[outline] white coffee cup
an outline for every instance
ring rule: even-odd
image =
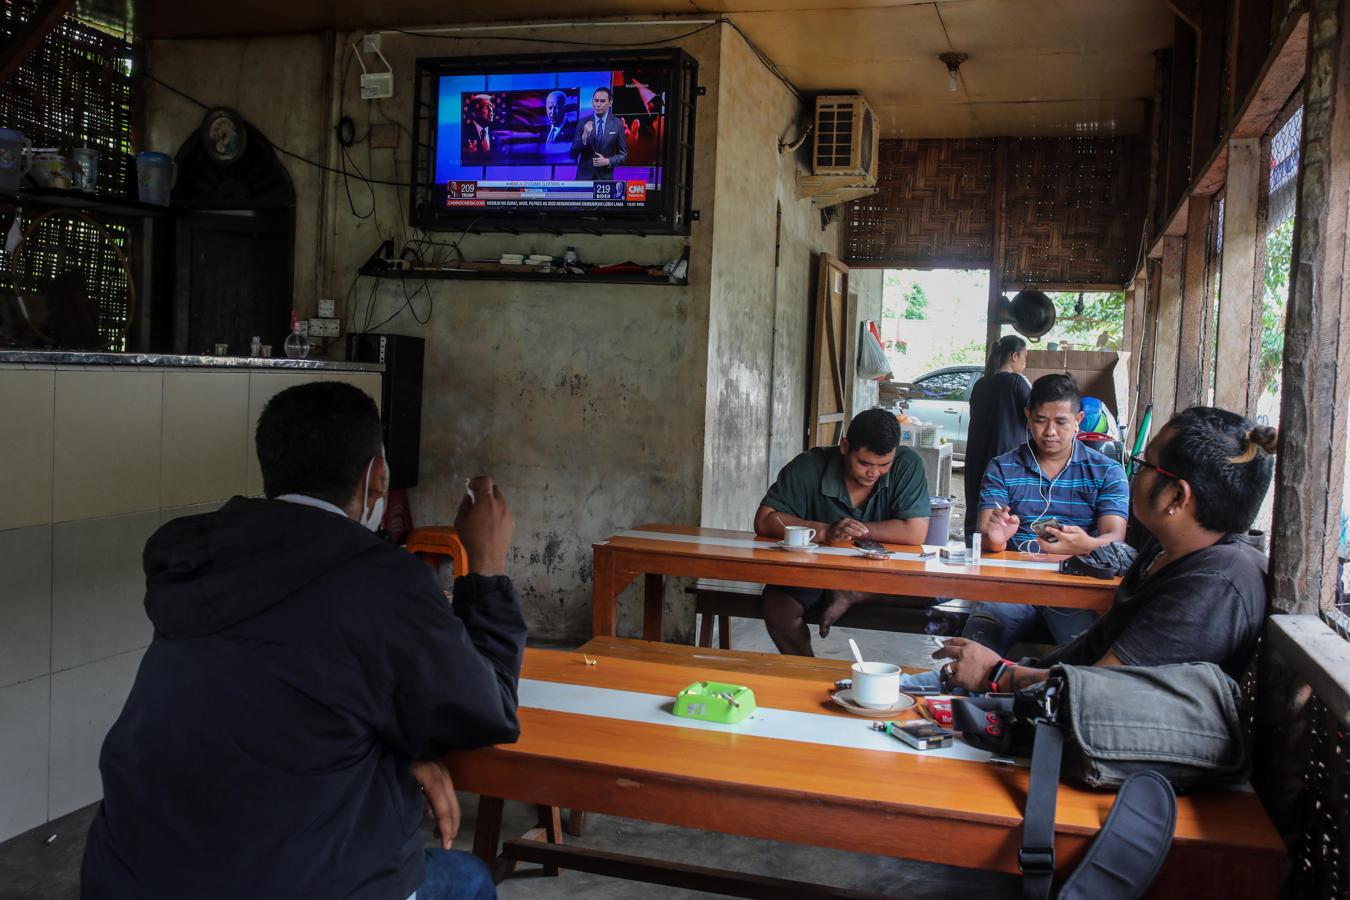
[[[816,529],[807,526],[785,525],[783,543],[788,546],[797,547],[805,547],[813,541],[816,535]]]
[[[883,709],[894,706],[899,702],[901,669],[895,665],[877,662],[866,662],[852,664],[852,698],[855,703],[868,708]]]

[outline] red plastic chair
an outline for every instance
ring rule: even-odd
[[[455,577],[468,574],[468,560],[467,553],[453,526],[430,526],[414,529],[409,535],[404,547],[410,552],[419,557],[439,573],[442,562],[447,558],[451,561]]]

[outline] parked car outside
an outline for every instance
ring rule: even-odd
[[[924,393],[924,398],[907,400],[906,406],[909,416],[925,423],[943,426],[943,435],[953,446],[953,460],[964,461],[970,417],[969,400],[974,383],[981,377],[984,368],[973,365],[962,365],[942,368],[928,372],[913,380],[912,384]]]

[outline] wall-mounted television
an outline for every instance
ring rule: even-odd
[[[697,62],[678,49],[590,53],[418,59],[416,69],[411,223],[420,228],[445,230],[687,234],[689,230]]]

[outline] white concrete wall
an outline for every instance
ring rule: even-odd
[[[810,332],[815,307],[814,260],[821,252],[840,253],[843,233],[838,223],[822,230],[820,212],[798,196],[795,180],[809,158],[806,151],[779,153],[778,140],[795,138],[810,109],[764,68],[740,35],[729,31],[722,42],[713,267],[711,289],[702,514],[703,525],[750,529],[758,502],[780,468],[804,448]]]
[[[523,598],[532,635],[545,638],[589,635],[591,544],[615,531],[654,521],[698,521],[702,471],[703,417],[717,116],[719,29],[710,29],[680,45],[700,62],[700,82],[710,89],[699,101],[693,205],[703,213],[691,236],[470,235],[461,242],[467,257],[494,257],[505,250],[561,254],[570,244],[586,262],[666,262],[691,245],[690,286],[583,285],[434,281],[412,301],[426,325],[413,320],[400,283],[357,280],[356,271],[385,237],[401,246],[409,235],[405,189],[376,185],[374,214],[364,219],[352,215],[341,176],[325,177],[325,208],[297,224],[296,272],[317,271],[312,283],[297,278],[297,306],[306,314],[320,293],[338,298],[340,315],[364,318],[373,295],[372,323],[394,315],[380,331],[420,336],[426,340],[420,482],[411,495],[417,524],[449,523],[466,477],[486,471],[498,477],[514,508],[518,531],[510,569]],[[573,47],[485,40],[451,41],[385,35],[383,51],[397,75],[394,99],[370,106],[359,100],[349,44],[357,35],[340,35],[334,43],[319,38],[156,42],[151,52],[153,73],[210,104],[232,105],[276,142],[312,159],[337,162],[327,137],[337,104],[363,135],[371,121],[411,128],[414,61],[419,57],[577,50]],[[196,127],[201,111],[152,84],[149,96],[151,130],[166,148],[175,147]],[[355,148],[353,161],[375,178],[406,183],[410,175],[411,143],[405,130],[396,150]],[[605,28],[548,29],[546,36],[617,44],[657,39],[673,29]],[[303,165],[282,157],[296,179],[299,202],[308,206],[317,188],[301,189]],[[371,192],[355,179],[349,184],[358,212],[370,210]],[[300,78],[294,91],[256,90],[270,76],[280,82]],[[641,606],[630,591],[620,627],[635,632],[630,614]],[[340,47],[336,67],[319,56],[335,43]],[[252,68],[242,87],[236,68],[246,60]],[[671,621],[675,634],[688,633],[693,623]]]
[[[266,400],[285,386],[318,379],[351,380],[379,400],[380,375],[358,373],[0,365],[0,469],[14,474],[0,510],[0,841],[98,800],[102,794],[97,761],[105,733],[120,712],[153,631],[144,611],[143,546],[151,534],[171,518],[214,509],[232,495],[261,493],[252,437],[254,424]]]
[[[839,248],[838,227],[821,233],[818,214],[795,196],[796,157],[776,153],[778,135],[795,129],[799,106],[730,29],[713,28],[677,43],[700,62],[699,83],[708,89],[697,105],[693,206],[702,213],[690,237],[469,235],[460,242],[467,257],[493,257],[505,250],[559,254],[572,244],[584,261],[664,261],[691,247],[689,287],[433,281],[412,300],[424,325],[409,315],[402,283],[356,278],[356,271],[385,237],[401,246],[408,236],[405,189],[374,186],[374,214],[360,219],[349,208],[346,186],[359,213],[370,210],[371,193],[363,183],[301,171],[306,166],[283,156],[304,209],[296,234],[296,306],[307,315],[320,295],[335,297],[347,322],[392,318],[381,330],[426,338],[420,485],[410,492],[417,524],[449,523],[465,477],[487,471],[498,477],[513,505],[518,531],[511,571],[522,596],[533,637],[581,639],[591,631],[591,544],[618,530],[660,520],[746,527],[764,486],[801,444],[805,402],[806,337],[812,306],[811,253]],[[362,136],[371,122],[403,127],[397,150],[354,148],[353,161],[374,178],[405,183],[410,175],[412,78],[417,57],[577,50],[576,46],[384,36],[384,52],[396,75],[395,98],[371,105],[359,100],[350,46],[357,34],[237,41],[165,41],[151,47],[151,71],[207,103],[233,106],[278,144],[317,161],[338,164],[331,124],[344,113]],[[161,149],[172,150],[195,130],[202,111],[151,83],[148,89],[150,131]],[[673,28],[576,26],[528,35],[618,45],[660,39]],[[690,637],[694,621],[688,600],[673,586],[668,595],[667,638]],[[632,588],[621,602],[620,631],[636,634],[637,591]],[[782,258],[773,269],[775,202],[783,204]]]

